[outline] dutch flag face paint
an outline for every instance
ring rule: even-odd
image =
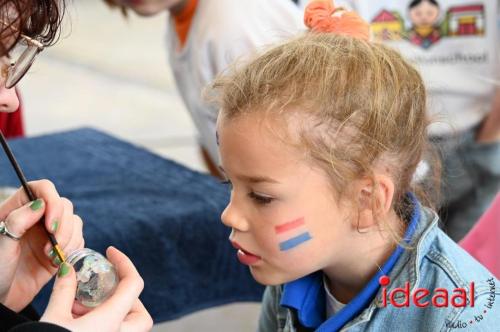
[[[305,222],[303,217],[275,226],[275,232],[278,237],[279,241],[279,246],[281,251],[286,251],[292,249],[305,242],[312,238],[305,226]]]

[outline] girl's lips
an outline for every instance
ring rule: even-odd
[[[237,254],[238,259],[242,264],[247,265],[253,265],[257,263],[257,262],[261,260],[261,257],[253,254],[247,251],[246,251],[236,242],[231,241],[232,244],[234,248],[238,249]]]
[[[261,259],[260,257],[246,252],[241,249],[240,248],[237,252],[237,256],[240,262],[241,263],[247,265],[253,265],[260,261]]]

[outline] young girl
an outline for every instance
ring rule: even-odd
[[[259,326],[259,331],[338,331],[446,331],[458,328],[491,331],[500,325],[500,283],[492,274],[460,248],[438,228],[439,218],[426,204],[412,178],[426,148],[427,117],[425,88],[418,72],[395,51],[383,45],[352,37],[347,30],[340,34],[311,32],[272,49],[256,59],[218,78],[211,87],[220,105],[217,127],[221,167],[232,187],[231,200],[222,215],[222,222],[233,229],[230,237],[241,263],[247,265],[257,281],[267,286]],[[341,25],[332,21],[333,33]]]

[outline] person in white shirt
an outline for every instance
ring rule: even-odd
[[[126,9],[131,9],[141,16],[151,16],[166,10],[170,12],[168,23],[167,44],[171,66],[179,92],[194,122],[199,134],[199,142],[208,167],[212,174],[218,175],[218,153],[215,130],[215,122],[218,111],[203,101],[202,89],[233,62],[243,56],[251,54],[263,47],[292,36],[304,29],[301,11],[293,1],[287,0],[156,0],[131,1],[125,0],[104,0],[108,3],[121,6]]]

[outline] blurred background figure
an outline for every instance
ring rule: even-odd
[[[166,41],[170,64],[178,90],[191,117],[198,131],[201,154],[211,174],[221,177],[218,171],[218,154],[215,130],[215,124],[218,110],[203,101],[202,92],[203,88],[220,73],[227,68],[230,63],[242,57],[250,55],[261,48],[291,36],[303,29],[302,13],[292,0],[259,0],[247,1],[225,0],[165,0],[161,1],[151,0],[134,1],[124,0],[104,0],[111,6],[120,7],[125,16],[131,10],[142,16],[151,16],[168,11],[167,34]]]
[[[498,258],[498,254],[500,251],[500,244],[498,241],[498,234],[500,234],[500,194],[498,194],[491,205],[469,233],[464,237],[460,243],[461,246],[486,267],[498,278],[500,277],[500,261]]]
[[[75,1],[68,7],[61,38],[58,44],[44,51],[44,56],[38,59],[19,85],[23,95],[26,136],[37,135],[85,126],[90,126],[107,132],[198,170],[205,171],[205,167],[198,155],[195,130],[175,89],[171,73],[165,63],[165,51],[163,46],[165,14],[149,20],[142,20],[132,16],[125,21],[119,12],[111,13],[101,0]]]

